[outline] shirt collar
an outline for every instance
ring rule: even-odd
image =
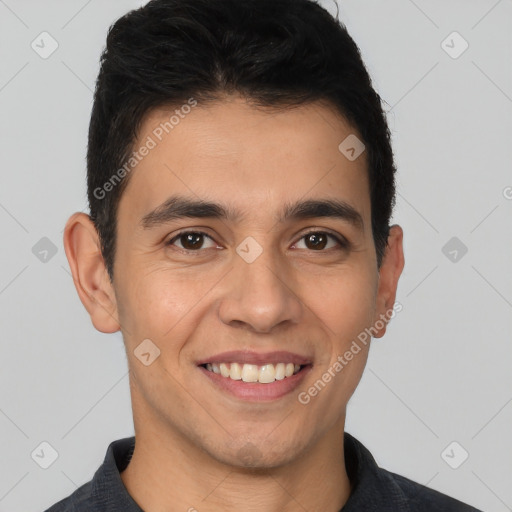
[[[109,446],[103,463],[93,476],[91,493],[94,505],[93,510],[100,512],[144,512],[133,499],[128,492],[121,478],[120,473],[126,468],[132,457],[135,445],[135,437],[128,437],[111,442]]]
[[[348,476],[352,484],[352,492],[348,500],[340,512],[354,512],[362,510],[385,512],[411,512],[407,498],[394,480],[391,473],[379,467],[369,450],[359,441],[349,433],[344,432],[344,442],[345,462]],[[121,478],[120,473],[126,468],[132,457],[135,445],[135,437],[127,437],[110,443],[103,463],[94,475],[92,483],[92,498],[97,511],[143,512],[127,491]]]
[[[345,431],[344,441],[345,462],[348,476],[353,485],[352,492],[348,500],[340,512],[354,512],[362,510],[385,512],[412,512],[408,503],[408,499],[395,481],[391,473],[379,467],[369,450],[359,441],[349,433]]]

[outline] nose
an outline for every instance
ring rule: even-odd
[[[270,249],[265,249],[257,259],[250,263],[237,255],[234,262],[234,268],[229,274],[229,282],[220,301],[219,314],[221,321],[227,325],[244,328],[259,333],[269,333],[282,324],[298,324],[303,314],[304,307],[292,275],[284,261],[278,259]]]

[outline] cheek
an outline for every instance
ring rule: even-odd
[[[206,295],[212,284],[182,276],[174,269],[144,266],[144,269],[131,270],[132,278],[124,281],[120,288],[118,303],[119,319],[132,344],[146,338],[150,338],[161,347],[165,346],[170,338],[179,339],[188,328],[193,330],[195,312],[199,310],[200,299]]]
[[[333,339],[337,340],[336,345],[342,345],[356,336],[371,324],[374,316],[377,286],[377,278],[368,269],[351,267],[347,267],[317,281],[315,286],[306,285],[306,295],[308,304],[324,323]]]

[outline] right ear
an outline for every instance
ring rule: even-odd
[[[63,237],[65,251],[70,267],[74,283],[80,299],[90,316],[94,326],[99,332],[110,333],[118,331],[120,327],[114,289],[110,280],[101,252],[101,246],[96,228],[89,215],[78,211],[70,217],[66,224]]]

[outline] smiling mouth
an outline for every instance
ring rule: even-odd
[[[277,380],[283,380],[297,374],[306,367],[312,365],[301,365],[290,363],[284,363],[256,365],[252,364],[241,364],[234,362],[232,363],[207,363],[199,365],[207,370],[230,380],[241,381],[248,383],[259,383],[266,384],[275,382]]]

